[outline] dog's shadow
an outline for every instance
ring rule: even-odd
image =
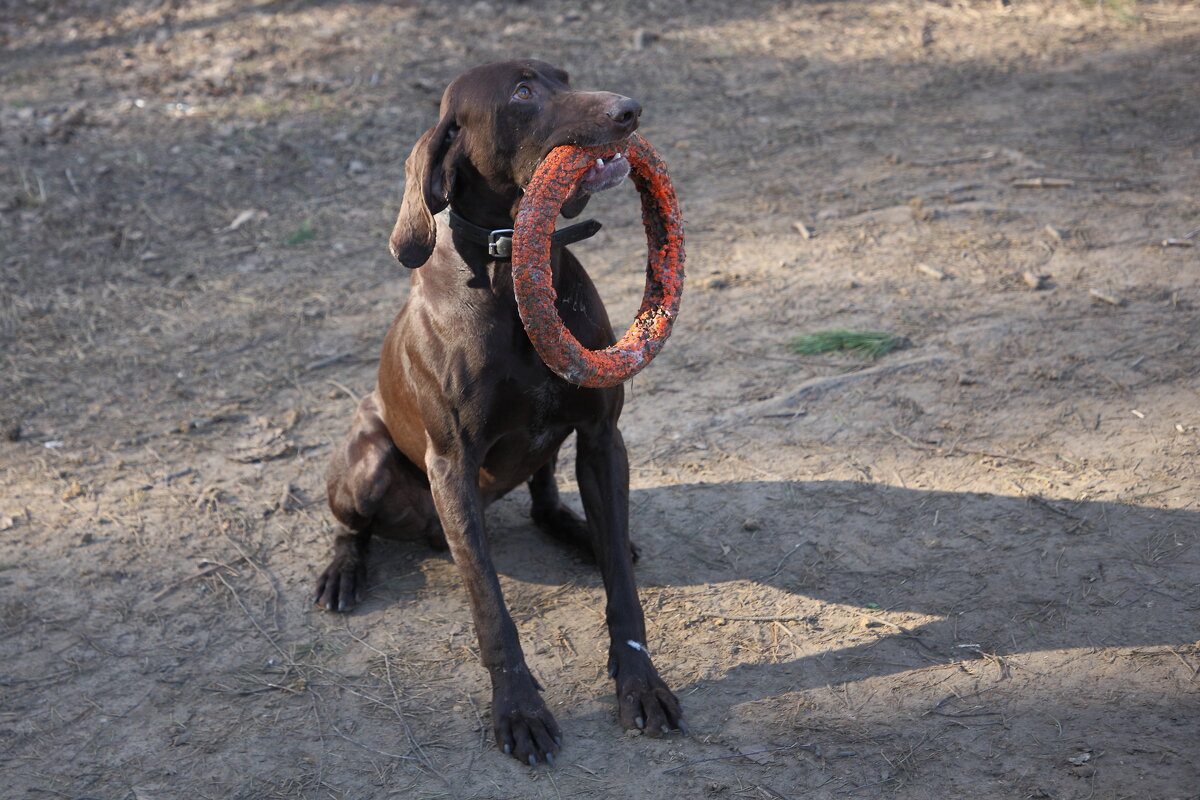
[[[858,481],[708,483],[637,489],[631,492],[631,528],[642,553],[636,571],[655,647],[681,660],[715,646],[745,654],[733,667],[702,680],[706,690],[753,685],[759,697],[827,685],[831,680],[859,679],[960,660],[1065,648],[1127,647],[1190,644],[1200,638],[1195,610],[1200,598],[1200,569],[1181,555],[1195,544],[1200,514],[1109,502],[1067,502],[985,494],[915,490]],[[595,588],[602,585],[595,566],[537,531],[528,520],[528,497],[520,490],[488,510],[489,541],[498,572],[509,579],[553,588],[565,584]],[[367,606],[388,607],[425,586],[420,560],[449,558],[414,543],[380,547],[373,569],[378,586]],[[785,657],[737,644],[778,620],[801,645]],[[686,615],[684,642],[654,642],[655,616]],[[837,637],[844,646],[828,649],[818,642]],[[849,619],[860,630],[841,636]],[[439,579],[456,580],[448,564]],[[578,508],[578,498],[567,494],[566,502]]]

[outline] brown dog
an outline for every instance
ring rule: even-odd
[[[624,388],[589,389],[571,385],[551,372],[537,356],[518,317],[507,246],[523,190],[541,159],[558,144],[598,145],[618,142],[637,129],[641,106],[614,93],[573,91],[564,72],[540,61],[511,61],[474,68],[452,82],[442,98],[440,121],[419,139],[407,161],[404,199],[389,243],[394,256],[413,271],[410,297],[385,335],[376,389],[360,403],[348,438],[335,454],[328,475],[329,504],[340,525],[331,562],[318,580],[314,600],[329,610],[346,611],[362,598],[370,537],[421,538],[449,548],[467,586],[482,658],[493,685],[492,715],[497,746],[524,762],[553,761],[562,739],[528,668],[489,553],[483,522],[484,507],[523,483],[529,483],[533,521],[548,534],[593,553],[606,585],[610,675],[615,678],[621,724],[655,736],[684,726],[678,700],[660,678],[645,647],[645,625],[633,575],[634,552],[628,534],[628,463],[618,424]],[[615,341],[602,301],[580,264],[561,244],[592,234],[598,225],[584,223],[556,236],[552,256],[558,311],[568,329],[586,348],[601,349]],[[560,502],[554,474],[558,449],[572,431],[577,436],[577,476],[587,522]],[[592,193],[620,183],[628,175],[628,162],[620,157],[591,167],[562,209],[565,216],[577,216]]]

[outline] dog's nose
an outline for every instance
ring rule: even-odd
[[[608,117],[623,131],[631,131],[636,128],[642,109],[639,103],[629,98],[620,98],[611,105],[607,113]]]

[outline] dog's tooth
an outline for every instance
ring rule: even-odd
[[[602,158],[597,158],[596,162],[596,166],[602,168],[604,165],[604,159]]]

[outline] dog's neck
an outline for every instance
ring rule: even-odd
[[[469,160],[457,166],[449,201],[450,208],[461,217],[480,227],[491,229],[511,228],[519,207],[523,191],[510,177],[493,175],[478,168]]]
[[[514,230],[510,227],[490,228],[476,224],[452,207],[446,213],[447,223],[454,237],[455,247],[466,260],[472,260],[464,249],[476,250],[492,261],[507,261],[511,258]],[[601,224],[592,218],[557,230],[550,237],[551,248],[559,248],[591,237],[601,229]]]
[[[519,205],[520,197],[519,191],[512,200],[502,196],[495,199],[481,199],[478,193],[452,199],[448,207],[460,217],[481,228],[494,229],[512,228]],[[507,211],[496,211],[501,208],[507,209]]]

